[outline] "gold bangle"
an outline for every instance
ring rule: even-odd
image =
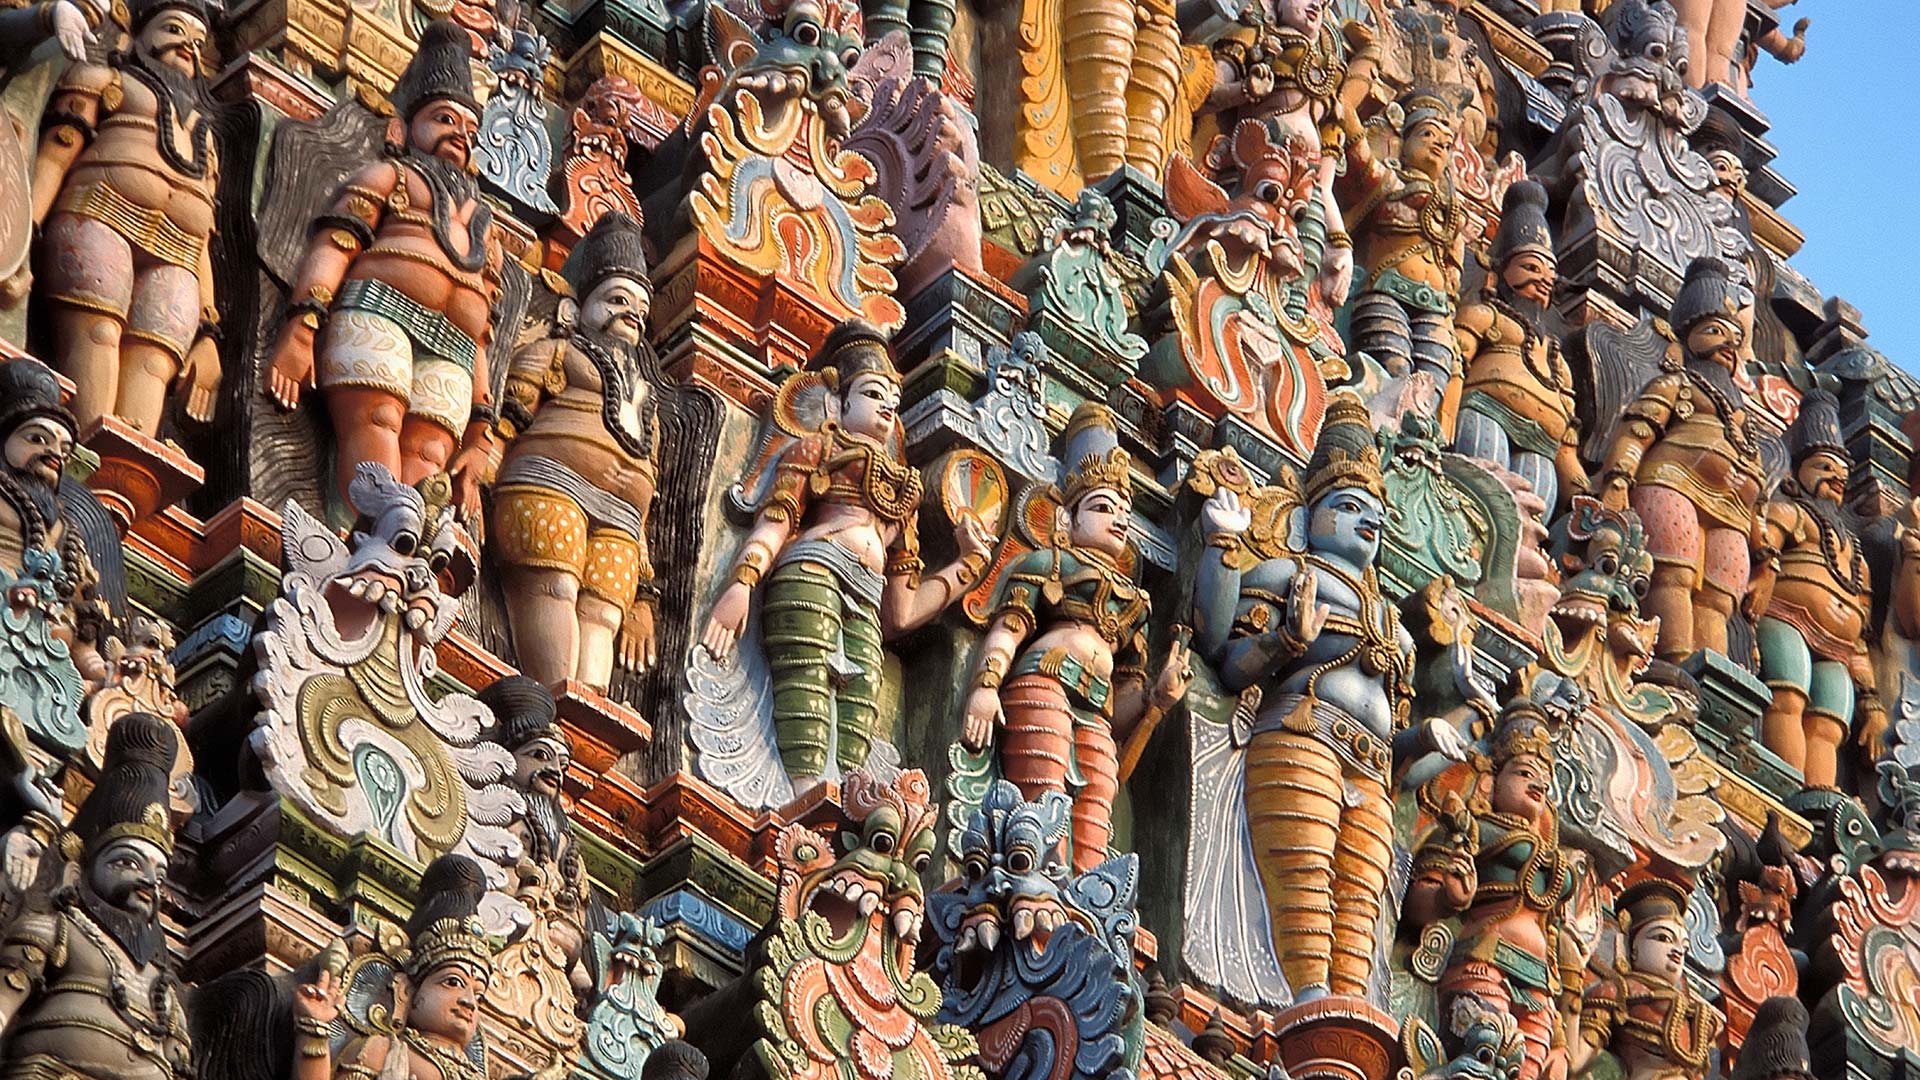
[[[1002,685],[1003,673],[989,668],[980,672],[973,681],[974,688],[984,690],[996,690]]]
[[[736,566],[732,576],[735,583],[744,585],[750,589],[756,587],[763,575],[762,568],[749,561],[743,561]]]

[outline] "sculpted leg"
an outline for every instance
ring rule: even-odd
[[[74,382],[76,388],[71,407],[82,430],[114,407],[118,393],[121,335],[133,302],[135,275],[132,249],[126,240],[103,223],[71,213],[57,213],[51,218],[42,236],[45,273],[40,287],[54,304],[53,324],[55,346],[54,367]]]
[[[1075,797],[1072,808],[1073,866],[1076,873],[1087,871],[1099,865],[1107,856],[1113,832],[1113,806],[1118,787],[1116,746],[1110,728],[1102,718],[1075,723],[1074,730],[1077,763],[1084,785]]]
[[[1329,987],[1334,929],[1334,864],[1342,801],[1341,766],[1333,752],[1314,737],[1280,729],[1255,734],[1248,748],[1246,810],[1256,859],[1269,908],[1275,948],[1283,973],[1296,998],[1323,995]]]
[[[1667,488],[1642,484],[1631,492],[1631,505],[1645,526],[1649,550],[1656,563],[1647,597],[1640,607],[1643,615],[1661,619],[1656,652],[1660,658],[1679,663],[1699,648],[1694,623],[1695,601],[1705,557],[1704,540],[1697,511],[1684,495]]]
[[[119,384],[112,411],[149,436],[157,433],[170,389],[197,334],[200,311],[199,279],[189,269],[169,264],[151,262],[137,274],[134,293],[122,341]]]
[[[1383,780],[1351,773],[1345,786],[1349,804],[1341,816],[1334,858],[1333,905],[1333,957],[1330,986],[1333,993],[1359,997],[1367,997],[1379,933],[1379,922],[1392,865],[1392,809]]]
[[[1168,154],[1167,135],[1177,89],[1177,76],[1180,69],[1180,38],[1171,3],[1161,0],[1147,0],[1137,5],[1134,62],[1127,88],[1128,129],[1127,164],[1156,179],[1162,175]]]
[[[588,547],[586,514],[565,496],[527,486],[504,486],[495,492],[492,517],[492,542],[505,571],[506,600],[511,634],[523,674],[550,686],[575,676],[579,647],[577,606]]]
[[[1023,798],[1031,801],[1048,791],[1069,792],[1068,775],[1074,749],[1073,713],[1065,691],[1056,678],[1032,672],[1007,681],[1000,694],[1007,725],[1001,737],[1001,759],[1003,775],[1020,789]]]
[[[625,533],[604,529],[593,532],[589,537],[580,598],[578,604],[579,656],[573,677],[602,692],[609,686],[615,661],[617,637],[638,586],[639,549],[637,543]]]
[[[885,661],[881,629],[876,617],[859,610],[849,610],[842,622],[841,646],[846,664],[846,674],[839,687],[837,699],[836,731],[837,763],[842,774],[865,765],[877,732],[880,687]]]
[[[1789,765],[1804,772],[1807,755],[1805,714],[1814,673],[1812,657],[1803,638],[1793,627],[1778,619],[1763,616],[1756,625],[1761,659],[1761,673],[1773,695],[1762,721],[1762,744]]]
[[[511,566],[503,570],[508,616],[521,673],[550,686],[574,676],[580,646],[576,610],[578,599],[578,580],[565,570]]]
[[[1702,583],[1695,596],[1693,642],[1695,649],[1712,649],[1725,655],[1727,649],[1727,624],[1733,612],[1737,597],[1745,593],[1748,581],[1750,556],[1745,536],[1736,529],[1714,528],[1707,531],[1704,546],[1704,570]]]
[[[1071,123],[1083,177],[1090,183],[1113,173],[1125,164],[1128,140],[1126,89],[1133,70],[1135,17],[1133,0],[1085,0],[1064,6],[1064,58],[1072,114]]]
[[[83,429],[101,416],[112,411],[120,377],[122,324],[116,317],[95,311],[60,306],[53,316],[54,333],[59,344],[58,367],[75,385],[71,408]]]
[[[445,472],[457,444],[456,435],[438,423],[409,412],[403,418],[398,438],[401,482],[412,486],[429,477]]]
[[[335,483],[344,500],[356,466],[361,462],[378,462],[397,477],[402,475],[399,439],[404,413],[404,402],[384,389],[353,386],[337,386],[326,391],[326,401],[337,441]]]
[[[1840,747],[1845,743],[1854,706],[1854,688],[1844,663],[1822,660],[1814,663],[1811,699],[1804,715],[1805,755],[1804,776],[1807,787],[1832,787],[1836,784]]]
[[[766,579],[762,617],[763,641],[769,664],[773,698],[772,710],[783,764],[797,789],[825,775],[834,734],[836,689],[829,665],[839,649],[841,600],[838,587],[829,573],[806,564],[793,563],[777,567]]]

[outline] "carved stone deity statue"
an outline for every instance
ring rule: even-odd
[[[1456,188],[1451,163],[1456,127],[1455,115],[1448,103],[1430,93],[1416,92],[1403,99],[1398,162],[1381,160],[1364,134],[1354,131],[1348,141],[1349,183],[1355,190],[1345,215],[1354,234],[1356,258],[1366,277],[1353,311],[1352,345],[1367,352],[1394,376],[1422,370],[1444,389],[1455,376],[1457,363],[1453,320],[1465,255],[1467,216],[1465,199]]]
[[[173,972],[160,916],[162,888],[174,844],[168,813],[168,778],[179,743],[173,725],[147,713],[123,716],[110,733],[98,782],[74,816],[61,881],[44,904],[31,901],[0,938],[0,1074],[23,1080],[172,1080],[190,1065],[190,1042],[180,986]]]
[[[60,552],[68,539],[59,496],[62,473],[73,450],[78,429],[74,415],[62,404],[59,382],[48,368],[30,359],[12,359],[0,363],[0,467],[0,568],[15,577],[22,575],[27,552]]]
[[[1850,468],[1835,397],[1815,389],[1802,396],[1799,413],[1787,436],[1794,472],[1761,510],[1756,537],[1756,568],[1744,608],[1754,619],[1763,676],[1773,694],[1762,722],[1763,743],[1788,764],[1802,770],[1807,787],[1828,787],[1836,782],[1839,751],[1857,718],[1860,742],[1875,757],[1887,720],[1865,638],[1872,611],[1871,574],[1859,534],[1843,504]]]
[[[1550,520],[1564,497],[1587,493],[1589,481],[1579,457],[1579,432],[1571,370],[1561,354],[1559,342],[1544,325],[1557,278],[1557,260],[1546,217],[1548,202],[1544,188],[1532,181],[1520,181],[1507,190],[1500,228],[1491,251],[1493,277],[1481,298],[1460,308],[1454,324],[1465,375],[1458,409],[1455,447],[1459,452],[1506,467],[1525,478],[1540,495]]]
[[[1347,74],[1347,50],[1323,0],[1266,0],[1246,6],[1249,18],[1236,23],[1211,43],[1216,68],[1212,87],[1203,110],[1229,114],[1235,119],[1256,118],[1271,126],[1276,143],[1293,139],[1315,147],[1337,147],[1342,136],[1336,119],[1341,88]]]
[[[0,313],[16,309],[26,300],[32,285],[30,250],[33,237],[31,174],[34,162],[34,133],[15,116],[0,117]],[[33,64],[33,50],[49,37],[57,40],[61,53],[71,62],[83,62],[92,34],[89,23],[98,18],[91,7],[83,8],[71,0],[38,0],[0,11],[0,71],[12,75]]]
[[[65,757],[76,756],[88,739],[80,716],[81,694],[106,682],[112,673],[102,649],[112,649],[113,612],[102,585],[102,564],[118,572],[118,535],[106,513],[82,486],[62,476],[74,447],[76,427],[73,415],[62,405],[58,378],[38,361],[22,358],[0,361],[0,589],[8,593],[7,634],[0,636],[0,668],[9,674],[0,684],[0,703],[15,710],[36,743]]]
[[[1725,1024],[1717,1010],[1694,992],[1687,982],[1687,891],[1667,880],[1652,878],[1624,890],[1615,905],[1626,948],[1624,969],[1588,988],[1580,1011],[1580,1037],[1570,1049],[1573,1071],[1585,1070],[1602,1048],[1615,1054],[1624,1070],[1624,1080],[1698,1080],[1706,1075],[1709,1056]]]
[[[489,739],[513,755],[514,769],[512,784],[524,806],[504,828],[520,843],[518,863],[523,887],[535,888],[547,894],[567,897],[563,905],[583,913],[587,897],[585,872],[562,797],[568,768],[572,765],[572,746],[555,720],[556,706],[552,693],[543,685],[527,676],[511,675],[495,681],[477,695],[497,719]]]
[[[1633,508],[1643,522],[1656,568],[1641,609],[1659,620],[1658,657],[1679,663],[1698,649],[1727,650],[1727,623],[1737,599],[1746,593],[1749,576],[1749,542],[1754,530],[1762,483],[1758,437],[1736,378],[1746,355],[1754,298],[1741,270],[1725,259],[1705,257],[1693,261],[1671,310],[1670,323],[1683,348],[1684,359],[1652,378],[1628,407],[1603,460],[1601,498],[1610,509]]]
[[[473,1052],[479,1033],[479,1002],[492,970],[492,953],[476,913],[486,880],[476,862],[451,853],[435,860],[423,873],[417,903],[405,929],[408,943],[392,986],[393,1007],[380,1024],[362,1025],[360,1016],[352,1014],[346,977],[323,967],[315,982],[299,985],[294,996],[295,1051],[291,1067],[291,1080],[371,1080],[376,1077],[403,1076],[415,1080],[485,1080],[483,1057]],[[342,1024],[354,1033],[339,1048],[332,1045]]]
[[[1217,666],[1226,690],[1262,689],[1245,759],[1244,818],[1270,915],[1271,943],[1288,987],[1299,1002],[1332,995],[1365,999],[1370,994],[1379,921],[1393,863],[1390,776],[1396,759],[1435,749],[1457,758],[1466,752],[1461,735],[1444,720],[1409,726],[1413,643],[1381,589],[1374,566],[1385,522],[1384,482],[1370,414],[1358,399],[1342,394],[1332,404],[1303,489],[1305,549],[1262,559],[1242,547],[1253,514],[1224,486],[1202,511],[1213,552],[1200,565],[1195,592],[1197,641]]]
[[[849,320],[832,331],[804,373],[788,379],[775,396],[759,452],[742,489],[755,520],[705,628],[701,644],[716,658],[725,659],[745,632],[756,588],[761,592],[760,623],[771,669],[772,713],[780,757],[797,792],[863,765],[874,745],[885,638],[924,625],[978,584],[987,566],[989,540],[977,519],[967,515],[956,530],[959,557],[933,574],[922,574],[916,521],[923,491],[919,472],[904,457],[904,433],[898,417],[900,382],[883,332],[862,320]]]
[[[74,412],[83,429],[103,414],[116,414],[147,435],[157,432],[170,389],[184,389],[188,416],[210,421],[221,374],[218,350],[220,320],[209,244],[214,225],[218,161],[202,62],[209,31],[209,12],[199,0],[148,0],[134,7],[132,44],[105,64],[78,63],[63,76],[47,109],[33,181],[35,223],[43,225],[43,276],[38,288],[51,302],[55,363],[75,384]]]
[[[605,692],[617,660],[629,670],[644,670],[655,660],[654,617],[659,594],[647,539],[647,521],[657,488],[659,443],[657,419],[664,379],[645,330],[652,295],[639,223],[624,213],[609,212],[574,246],[561,272],[574,296],[562,301],[560,329],[517,351],[509,368],[500,426],[510,440],[495,482],[492,521],[517,659],[524,673],[550,686],[572,679]]]
[[[1575,888],[1575,872],[1561,847],[1557,821],[1548,797],[1553,782],[1553,748],[1543,712],[1522,698],[1507,707],[1488,759],[1476,760],[1475,786],[1468,803],[1473,816],[1473,870],[1465,890],[1451,889],[1445,875],[1414,881],[1406,898],[1405,917],[1423,925],[1457,912],[1463,921],[1439,983],[1442,1016],[1463,999],[1472,998],[1482,1007],[1514,1017],[1526,1044],[1520,1080],[1564,1075],[1566,1052],[1557,1008],[1563,989],[1561,930],[1563,907]],[[1444,776],[1422,790],[1422,801],[1431,802]],[[1463,908],[1457,905],[1463,891],[1471,897]]]
[[[1690,63],[1683,74],[1689,86],[1703,87],[1720,82],[1743,94],[1747,92],[1754,54],[1762,48],[1784,63],[1794,63],[1804,55],[1809,19],[1800,19],[1790,36],[1774,28],[1752,40],[1746,32],[1750,6],[1747,0],[1674,0],[1680,26],[1685,33]],[[1764,8],[1775,10],[1795,4],[1798,0],[1763,0]]]
[[[501,300],[502,249],[492,210],[478,192],[474,147],[481,109],[472,88],[471,37],[457,24],[444,20],[430,24],[390,96],[398,115],[389,125],[387,155],[347,179],[328,208],[315,218],[311,240],[292,285],[289,315],[271,350],[269,393],[282,408],[294,408],[305,390],[318,386],[325,398],[337,442],[334,478],[343,496],[360,463],[378,463],[409,487],[443,470],[455,479],[455,503],[465,521],[478,514],[480,478],[490,458],[494,414],[485,353],[494,332],[492,310]]]
[[[1020,557],[1005,570],[998,607],[981,646],[966,706],[962,743],[976,752],[998,741],[1003,775],[1030,801],[1049,791],[1071,793],[1071,865],[1077,874],[1105,862],[1112,831],[1113,801],[1121,783],[1118,739],[1155,722],[1183,697],[1191,678],[1184,643],[1177,643],[1150,687],[1144,667],[1151,600],[1132,572],[1130,455],[1120,447],[1113,417],[1104,406],[1088,403],[1076,410],[1063,436],[1065,471],[1055,545]]]

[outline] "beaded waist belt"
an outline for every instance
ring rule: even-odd
[[[204,238],[196,237],[182,229],[161,210],[137,206],[108,182],[103,180],[69,189],[62,197],[58,209],[104,223],[154,258],[197,272]]]

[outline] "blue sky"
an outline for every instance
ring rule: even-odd
[[[1827,295],[1841,295],[1861,310],[1870,343],[1908,371],[1920,375],[1920,285],[1915,264],[1920,257],[1920,101],[1912,76],[1920,62],[1920,0],[1801,0],[1778,12],[1788,29],[1802,15],[1811,19],[1806,56],[1797,64],[1785,67],[1764,53],[1756,68],[1753,98],[1774,125],[1767,137],[1781,152],[1774,167],[1800,190],[1780,211],[1807,234],[1807,245],[1790,261]]]

